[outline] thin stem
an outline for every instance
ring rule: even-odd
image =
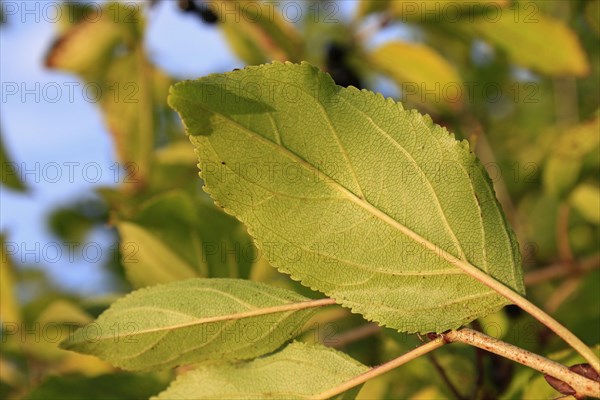
[[[367,323],[350,330],[346,332],[340,334],[328,340],[324,340],[324,345],[329,346],[335,348],[343,348],[349,344],[354,342],[376,334],[382,331],[379,325],[372,323]]]
[[[560,284],[560,286],[555,290],[553,292],[550,298],[546,302],[544,307],[548,312],[553,313],[559,308],[561,304],[569,298],[579,287],[582,281],[579,277],[571,277]]]
[[[568,269],[572,269],[573,258],[574,260],[569,238],[569,225],[570,207],[568,203],[564,202],[560,205],[558,212],[556,226],[556,234],[557,246],[560,259]]]
[[[473,265],[466,261],[455,258],[453,264],[475,279],[494,290],[531,315],[555,333],[580,354],[581,354],[594,370],[600,371],[600,361],[591,349],[577,337],[565,327],[541,309],[522,296]]]
[[[237,320],[270,314],[287,312],[331,305],[336,305],[335,299],[329,298],[322,298],[324,299],[311,300],[293,303],[289,303],[270,307],[252,309],[248,311],[210,317],[199,318],[192,321],[155,328],[141,329],[131,333],[123,334],[124,336],[131,337],[143,334],[176,330],[209,323]],[[95,337],[95,340],[115,340],[115,335]]]
[[[475,348],[475,365],[477,376],[471,391],[471,398],[476,400],[478,394],[481,389],[484,382],[484,376],[485,372],[484,365],[484,353],[480,348]],[[470,325],[476,330],[482,331],[481,323],[477,320],[474,320]]]
[[[574,372],[564,366],[546,358],[484,334],[480,332],[467,328],[457,330],[448,332],[442,335],[447,342],[459,342],[477,347],[517,362],[567,383],[570,386],[580,395],[600,397],[600,382],[596,382]]]
[[[381,375],[406,363],[430,352],[446,344],[446,341],[441,336],[432,341],[420,346],[401,356],[381,365],[372,368],[366,372],[351,379],[333,388],[327,390],[311,397],[314,400],[318,400],[327,399],[342,393],[359,385],[371,379]]]
[[[436,357],[430,352],[427,356],[434,366],[436,370],[443,380],[449,389],[458,400],[464,400],[464,398],[450,379],[443,367],[438,362]]]
[[[456,259],[451,255],[443,251],[441,253],[442,257],[449,261],[469,275],[497,292],[531,315],[559,336],[585,358],[595,371],[600,372],[600,361],[596,355],[584,343],[565,327],[541,309],[511,289],[468,262],[469,261]],[[499,200],[502,204],[508,219],[519,234],[520,226],[515,216],[514,207],[503,180],[498,180],[494,185]],[[478,134],[479,154],[482,160],[495,161],[494,154],[484,133],[483,126],[475,116],[467,114],[464,121],[473,124],[476,128]]]
[[[600,267],[600,253],[599,253],[586,258],[581,261],[574,264],[573,266],[573,270],[567,269],[563,263],[558,263],[526,273],[524,280],[526,286],[531,286],[550,280],[567,276],[571,274],[578,275],[591,271]]]

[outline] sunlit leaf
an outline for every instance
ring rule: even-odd
[[[228,1],[215,1],[207,3],[219,18],[221,28],[235,54],[247,64],[258,64],[273,60],[286,61],[299,61],[301,57],[302,41],[294,26],[282,16],[281,12],[276,3],[259,2],[242,0]],[[299,16],[303,15],[301,9]]]
[[[274,350],[298,333],[306,321],[314,312],[312,308],[300,308],[297,304],[309,300],[293,292],[251,281],[213,278],[188,280],[141,289],[117,301],[93,323],[80,329],[71,338],[60,344],[63,348],[99,357],[121,368],[133,370],[144,370],[166,368],[208,360],[240,360],[253,358]]]
[[[178,111],[197,149],[205,188],[219,205],[243,221],[270,263],[307,286],[320,291],[369,319],[400,330],[412,332],[444,331],[498,310],[508,302],[494,291],[468,276],[458,266],[468,262],[518,291],[523,292],[522,274],[517,243],[495,198],[491,183],[484,170],[465,142],[457,142],[451,134],[416,112],[404,110],[401,105],[370,92],[336,86],[329,76],[306,63],[300,65],[275,63],[220,75],[213,75],[194,81],[181,82],[172,88],[168,103]]]
[[[582,216],[587,220],[595,224],[600,224],[600,189],[597,182],[595,184],[586,182],[575,187],[570,196],[569,201],[572,206],[579,211]]]
[[[308,345],[295,341],[280,352],[245,363],[212,365],[202,366],[181,376],[165,391],[155,398],[159,400],[211,399],[219,398],[228,399],[270,399],[275,398],[298,399],[307,399],[365,372],[368,368],[345,354],[330,348],[319,345]],[[342,398],[350,398],[357,392],[358,388],[345,393]]]
[[[509,9],[489,15],[480,17],[472,22],[465,22],[455,26],[484,39],[493,45],[497,46],[507,53],[510,59],[522,66],[544,74],[583,76],[588,74],[590,69],[586,55],[575,33],[562,21],[540,13],[537,7],[515,5]]]
[[[46,57],[46,66],[92,77],[97,75],[110,61],[114,48],[122,38],[122,33],[116,24],[106,18],[95,21],[88,21],[84,20],[72,27],[56,40]],[[89,45],[93,39],[94,46]]]
[[[197,163],[197,158],[193,150],[188,141],[181,140],[173,143],[168,146],[157,151],[156,154],[157,161],[162,164],[182,164],[195,166]]]
[[[4,384],[8,385],[12,387],[17,387],[21,385],[26,381],[25,376],[17,367],[14,363],[12,363],[3,357],[0,357],[0,382]]]
[[[37,322],[41,325],[62,323],[66,323],[82,325],[89,323],[92,320],[90,316],[77,305],[70,301],[59,299],[50,304],[37,318]]]
[[[8,322],[13,324],[17,324],[21,322],[21,314],[18,302],[15,296],[16,281],[14,276],[13,265],[10,257],[7,251],[4,235],[0,235],[0,290],[0,323],[4,324]]]
[[[464,90],[461,78],[451,64],[432,49],[423,45],[394,41],[386,44],[376,49],[371,53],[370,58],[373,68],[391,77],[398,85],[402,92],[403,99],[411,103],[415,103],[433,111],[458,111],[462,108]]]
[[[453,21],[461,18],[470,18],[490,8],[495,9],[508,5],[511,0],[450,0],[426,1],[418,2],[407,0],[361,0],[357,12],[358,16],[366,15],[375,12],[388,11],[396,18],[406,22],[440,22],[449,19]]]
[[[165,87],[168,83],[165,76],[147,61],[142,42],[144,20],[138,4],[112,3],[105,3],[98,10],[98,18],[84,18],[61,33],[46,57],[46,66],[80,75],[86,80],[83,90],[86,101],[100,105],[104,113],[104,117],[115,142],[118,158],[124,168],[129,168],[134,179],[130,180],[128,187],[136,190],[143,186],[149,173],[154,145],[154,132],[153,127],[157,102],[155,92],[160,92],[160,82]]]
[[[561,198],[567,195],[572,188],[577,183],[585,156],[595,150],[597,151],[600,144],[600,119],[594,118],[571,128],[562,133],[555,142],[544,167],[543,176],[543,181],[545,189],[554,196]]]

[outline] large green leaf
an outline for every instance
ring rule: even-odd
[[[245,363],[202,366],[181,376],[165,391],[160,394],[157,399],[171,400],[180,399],[274,399],[307,399],[365,372],[368,368],[345,354],[330,348],[319,345],[312,345],[296,342],[289,345],[280,352]],[[349,397],[359,389],[355,388],[344,394]]]
[[[308,299],[293,292],[250,281],[214,278],[210,279],[199,278],[141,289],[117,301],[93,323],[78,330],[66,341],[60,344],[63,348],[97,356],[121,368],[133,370],[144,370],[170,367],[213,359],[249,359],[274,350],[299,332],[303,325],[313,313],[313,309],[297,307]]]
[[[169,102],[179,113],[198,153],[206,190],[218,204],[247,224],[263,253],[272,264],[307,286],[319,290],[369,319],[400,330],[412,332],[444,331],[498,310],[508,301],[463,272],[482,270],[519,292],[524,292],[517,242],[503,215],[486,172],[464,142],[457,142],[451,134],[415,111],[407,111],[399,104],[370,92],[336,86],[330,76],[307,64],[276,63],[180,83],[172,87]]]

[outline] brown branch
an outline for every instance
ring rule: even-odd
[[[372,335],[374,335],[380,332],[382,328],[378,325],[373,323],[367,323],[350,330],[346,332],[340,334],[330,339],[326,339],[323,344],[338,349],[343,348],[349,344],[363,339]]]
[[[459,342],[480,348],[524,365],[560,380],[572,387],[578,395],[600,397],[600,383],[587,378],[572,371],[568,368],[560,364],[539,355],[486,335],[480,332],[467,328],[464,328],[443,334],[441,335],[448,343]]]
[[[559,206],[556,225],[556,239],[559,256],[565,267],[571,269],[574,258],[571,247],[569,237],[569,228],[570,206],[564,202]]]
[[[553,292],[546,302],[544,307],[549,313],[553,313],[559,308],[561,304],[569,298],[579,287],[582,281],[580,277],[571,277],[561,283],[559,287],[555,290]]]
[[[536,270],[530,272],[525,275],[525,286],[532,286],[539,283],[571,275],[582,275],[590,271],[600,267],[600,253],[586,258],[579,262],[574,263],[572,269],[567,269],[563,263],[558,263]]]

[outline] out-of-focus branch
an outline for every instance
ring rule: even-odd
[[[572,275],[581,275],[600,267],[600,253],[586,258],[581,261],[573,263],[572,268],[568,268],[562,263],[553,264],[547,267],[532,271],[526,274],[524,280],[526,286],[531,286],[550,280]]]
[[[335,348],[343,348],[349,344],[360,340],[380,332],[382,328],[378,325],[373,323],[367,323],[350,330],[346,332],[340,334],[330,339],[325,340],[323,344]]]
[[[556,228],[556,239],[559,256],[566,269],[572,268],[571,265],[574,259],[569,239],[569,225],[570,207],[567,203],[563,202],[558,209]]]
[[[442,336],[448,343],[459,342],[480,348],[514,361],[551,376],[564,382],[576,391],[577,395],[600,397],[600,383],[587,378],[572,371],[568,368],[551,360],[534,353],[468,328],[463,328],[442,334]]]

